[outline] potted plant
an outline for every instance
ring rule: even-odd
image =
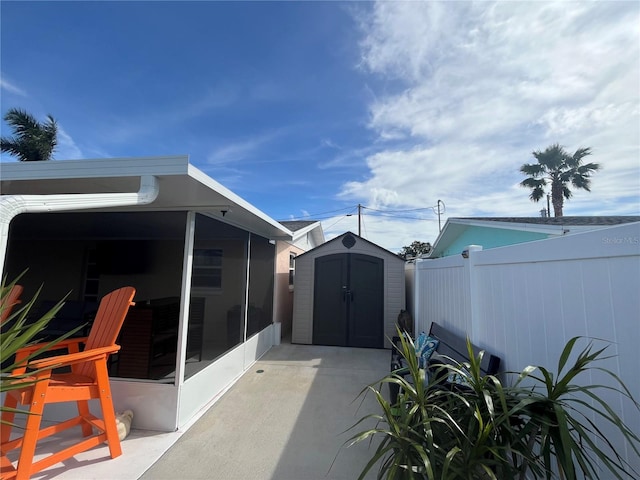
[[[623,382],[613,373],[596,365],[601,360],[607,347],[595,350],[592,341],[576,354],[576,344],[586,339],[577,336],[569,341],[561,354],[556,376],[544,367],[527,367],[522,372],[504,374],[505,380],[513,380],[511,385],[496,376],[482,376],[480,369],[481,353],[476,358],[468,341],[470,363],[460,364],[450,359],[427,370],[419,368],[412,341],[401,336],[402,350],[410,374],[403,376],[393,373],[366,387],[361,394],[373,393],[382,411],[366,415],[351,428],[356,428],[368,419],[373,419],[376,424],[353,435],[344,445],[350,445],[367,440],[379,439],[374,453],[358,478],[363,478],[373,467],[378,466],[378,478],[397,479],[494,479],[557,478],[561,479],[600,478],[602,470],[612,478],[638,478],[638,474],[617,451],[600,428],[603,423],[613,425],[622,435],[635,454],[639,456],[640,439],[597,393],[603,389],[615,391],[629,398],[640,413],[640,405],[633,399]],[[590,385],[584,386],[575,382],[575,378],[591,369],[598,369],[614,379],[615,386]],[[401,389],[397,405],[390,405],[382,393],[382,384],[398,384]]]

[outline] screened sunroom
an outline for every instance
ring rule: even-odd
[[[135,307],[131,308],[119,336],[120,352],[110,358],[110,368],[115,410],[133,409],[135,428],[175,431],[225,390],[273,344],[273,310],[275,262],[275,240],[290,238],[291,232],[189,164],[187,156],[157,158],[38,162],[44,165],[2,164],[3,275],[11,280],[26,270],[20,281],[25,287],[24,298],[30,299],[42,284],[34,316],[68,294],[65,305],[43,334],[48,339],[82,325],[79,335],[89,328],[100,298],[112,290],[128,284],[136,288]],[[63,412],[47,412],[53,419]]]

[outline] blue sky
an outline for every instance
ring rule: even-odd
[[[165,2],[1,2],[1,111],[20,106],[40,118],[50,113],[59,121],[60,135],[56,159],[123,157],[189,154],[192,163],[275,219],[322,219],[327,238],[357,228],[356,205],[364,204],[363,237],[394,251],[416,240],[435,242],[439,222],[433,208],[439,199],[447,206],[442,221],[449,216],[536,216],[544,205],[532,203],[521,186],[520,165],[533,161],[531,152],[557,142],[571,150],[589,146],[603,170],[593,176],[592,193],[578,191],[565,205],[565,215],[640,215],[640,5],[636,2]],[[3,123],[2,135],[11,134]]]

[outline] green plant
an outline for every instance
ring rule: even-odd
[[[555,217],[563,217],[564,199],[570,199],[573,195],[569,185],[575,188],[590,191],[591,175],[600,169],[600,165],[596,163],[583,164],[583,159],[591,154],[591,148],[579,148],[572,156],[563,147],[556,143],[548,147],[543,151],[536,151],[532,152],[537,162],[533,164],[525,164],[520,167],[520,171],[528,177],[519,184],[524,187],[531,189],[530,199],[536,203],[544,197],[546,186],[551,184],[551,199]]]
[[[47,122],[39,122],[34,116],[19,108],[10,108],[4,116],[5,123],[14,131],[14,137],[0,137],[0,150],[15,156],[21,161],[46,161],[50,160],[57,145],[57,138],[58,128],[57,123],[51,115],[47,115]]]
[[[41,286],[31,300],[23,304],[16,305],[2,326],[0,337],[0,393],[21,388],[33,383],[29,381],[33,376],[33,371],[26,371],[21,374],[14,374],[15,370],[32,359],[51,349],[60,342],[74,334],[82,328],[81,326],[52,341],[42,343],[40,347],[36,348],[20,361],[16,361],[15,355],[18,350],[38,343],[38,337],[64,304],[66,297],[59,302],[39,318],[32,320],[29,315],[38,298],[42,287]],[[3,281],[0,287],[0,309],[9,308],[4,301],[19,278],[8,284]],[[0,405],[0,411],[5,411],[5,407]]]
[[[544,367],[537,367],[542,376],[534,376],[532,369],[520,378],[529,377],[535,381],[534,387],[520,391],[517,386],[513,390],[516,395],[530,394],[535,400],[528,407],[526,413],[538,447],[539,457],[547,469],[546,478],[554,477],[549,471],[555,459],[560,478],[575,479],[579,472],[587,478],[600,478],[602,469],[617,478],[638,478],[638,474],[616,450],[601,428],[606,424],[615,427],[635,455],[640,457],[640,437],[629,428],[603,398],[598,395],[599,391],[610,390],[631,400],[636,409],[640,411],[640,405],[633,398],[622,380],[610,370],[592,365],[596,362],[611,358],[602,356],[608,346],[595,350],[592,341],[578,354],[573,364],[566,368],[575,346],[580,337],[574,337],[565,346],[558,362],[557,377]],[[590,370],[597,370],[612,378],[616,386],[596,384],[573,383],[577,376]],[[606,446],[605,450],[599,447],[598,442]]]
[[[615,426],[637,454],[640,440],[596,392],[600,389],[612,390],[631,398],[628,390],[616,375],[592,364],[601,359],[605,348],[594,352],[591,344],[578,354],[574,364],[557,380],[545,367],[527,367],[517,375],[513,386],[506,385],[496,376],[483,376],[480,369],[482,353],[475,357],[468,341],[469,363],[459,364],[450,359],[426,371],[419,368],[413,343],[401,336],[402,350],[407,372],[393,372],[363,390],[361,394],[373,393],[382,411],[367,415],[354,425],[352,429],[373,418],[375,426],[356,433],[345,444],[350,445],[367,440],[379,439],[375,452],[361,473],[361,479],[378,464],[378,478],[445,480],[550,478],[575,479],[580,473],[587,478],[600,478],[600,468],[617,478],[633,478],[637,474],[608,441],[597,423],[589,417],[589,413]],[[597,369],[611,376],[617,383],[617,387],[598,385],[583,386],[573,383],[576,376],[590,369]],[[382,384],[398,384],[401,389],[397,405],[390,405],[382,393]],[[558,372],[563,373],[579,336],[568,342],[560,357]],[[453,376],[457,377],[461,385],[443,381]],[[605,442],[610,452],[599,448],[598,441]],[[534,375],[538,369],[542,376]],[[638,403],[632,402],[640,410]]]

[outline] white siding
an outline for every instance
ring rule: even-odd
[[[401,309],[405,309],[406,304],[405,291],[405,284],[404,261],[398,261],[393,258],[384,258],[384,324],[385,345],[386,349],[391,347],[390,338],[397,334],[396,329],[396,321]]]
[[[294,280],[294,300],[292,330],[292,343],[308,344],[312,344],[312,326],[314,289],[314,263],[315,257],[312,258],[308,253],[296,259],[296,272]]]

